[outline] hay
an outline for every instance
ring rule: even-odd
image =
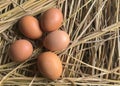
[[[38,85],[43,86],[49,85],[48,86],[52,85],[56,86],[83,85],[102,85],[107,86],[107,85],[111,86],[116,85],[116,86],[120,85],[120,45],[119,41],[120,41],[119,37],[120,17],[120,0],[1,0],[0,3],[0,65],[0,86],[2,85],[7,86],[5,85],[17,86],[15,85],[26,86],[34,86]],[[62,9],[64,16],[64,21],[62,26],[61,29],[69,33],[71,40],[71,42],[69,46],[66,50],[60,52],[56,52],[60,57],[63,62],[64,70],[63,68],[63,73],[61,77],[61,79],[55,81],[51,81],[41,76],[38,71],[36,67],[36,56],[45,49],[42,48],[44,47],[38,48],[37,46],[39,41],[35,41],[28,39],[33,43],[34,47],[34,52],[30,59],[22,63],[15,63],[11,61],[8,55],[8,50],[11,43],[16,40],[22,38],[26,38],[18,31],[17,22],[22,16],[27,15],[29,14],[37,17],[43,12],[52,7],[57,7],[61,9]]]

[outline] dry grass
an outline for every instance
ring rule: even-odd
[[[2,85],[7,86],[5,85],[17,86],[15,85],[24,86],[38,86],[36,85],[43,86],[52,86],[50,85],[58,86],[81,85],[85,86],[89,85],[102,85],[107,86],[107,85],[111,86],[116,85],[116,86],[120,85],[120,41],[119,36],[120,36],[119,32],[120,22],[120,0],[1,0],[0,3],[0,86]],[[43,12],[48,9],[55,6],[61,9],[62,9],[64,16],[64,21],[62,26],[61,29],[69,33],[71,40],[71,42],[69,46],[65,51],[57,52],[56,52],[60,57],[63,62],[64,70],[63,68],[63,73],[60,80],[52,81],[46,79],[39,74],[37,69],[36,68],[36,56],[45,49],[42,48],[44,47],[38,48],[37,46],[39,41],[35,41],[28,39],[33,43],[34,47],[34,52],[30,59],[22,63],[15,63],[10,60],[8,55],[8,51],[10,44],[17,39],[26,38],[18,31],[17,22],[22,16],[30,14],[31,15],[38,16]]]

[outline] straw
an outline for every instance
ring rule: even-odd
[[[19,86],[68,86],[92,86],[90,85],[98,86],[96,85],[103,86],[119,86],[120,84],[120,41],[119,37],[120,21],[120,1],[118,0],[1,0],[0,3],[0,86],[4,86],[9,85],[14,86],[18,85]],[[62,25],[60,29],[64,30],[65,31],[69,34],[71,41],[67,49],[62,51],[56,52],[59,56],[62,62],[63,66],[63,72],[59,80],[52,81],[44,77],[38,72],[36,64],[37,55],[45,50],[42,47],[38,48],[35,41],[29,39],[32,43],[33,43],[34,49],[33,55],[29,59],[24,62],[20,63],[16,63],[11,61],[8,54],[9,52],[9,48],[12,42],[18,39],[24,38],[28,39],[29,38],[24,37],[19,31],[17,26],[17,22],[18,22],[20,18],[26,15],[34,15],[37,19],[40,15],[40,14],[44,12],[48,9],[54,7],[56,7],[62,10],[64,16],[64,20]]]

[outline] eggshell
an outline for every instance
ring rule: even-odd
[[[52,8],[48,9],[45,13],[44,12],[40,19],[40,22],[42,30],[47,32],[56,30],[60,28],[62,24],[63,20],[63,15],[61,11],[62,10],[60,10],[56,8]]]
[[[33,50],[32,44],[28,41],[23,39],[19,39],[21,40],[18,40],[13,43],[12,44],[10,47],[10,52],[9,53],[12,60],[16,62],[20,62],[24,61],[29,58],[32,54]]]
[[[38,57],[38,60],[37,65],[38,63],[38,68],[41,74],[44,74],[42,75],[49,79],[54,80],[59,79],[62,73],[62,64],[59,57],[54,53],[52,52],[43,52],[45,53],[41,53]]]
[[[25,16],[21,18],[19,22],[19,29],[22,33],[23,34],[27,37],[31,39],[37,39],[41,37],[42,36],[42,32],[39,25],[39,22],[35,17],[31,16]]]
[[[57,30],[55,31],[54,31],[48,34],[45,38],[43,43],[44,47],[52,51],[58,51],[66,49],[69,44],[70,40],[69,36],[65,31]]]

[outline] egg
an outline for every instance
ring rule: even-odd
[[[49,9],[43,13],[43,14],[40,19],[40,22],[42,30],[48,32],[56,30],[60,28],[62,24],[63,20],[63,15],[61,11],[62,10],[60,10],[56,8],[51,8]]]
[[[49,50],[54,51],[58,51],[66,49],[69,44],[70,40],[69,36],[65,31],[59,30],[55,30],[57,31],[54,31],[48,34],[45,38],[43,42],[44,47],[48,49]]]
[[[38,57],[38,59],[37,63],[39,72],[45,77],[49,79],[54,80],[59,79],[62,73],[62,61],[61,63],[60,59],[55,53],[48,51],[49,52],[45,52],[41,53]]]
[[[27,16],[25,16],[20,19],[19,24],[19,29],[23,35],[31,39],[37,39],[41,37],[42,36],[42,32],[39,25],[39,21],[34,17],[29,15]]]
[[[33,48],[32,44],[28,41],[24,39],[19,39],[21,40],[18,40],[12,43],[10,47],[9,53],[12,60],[16,62],[22,62],[29,58],[32,54],[33,50]]]

